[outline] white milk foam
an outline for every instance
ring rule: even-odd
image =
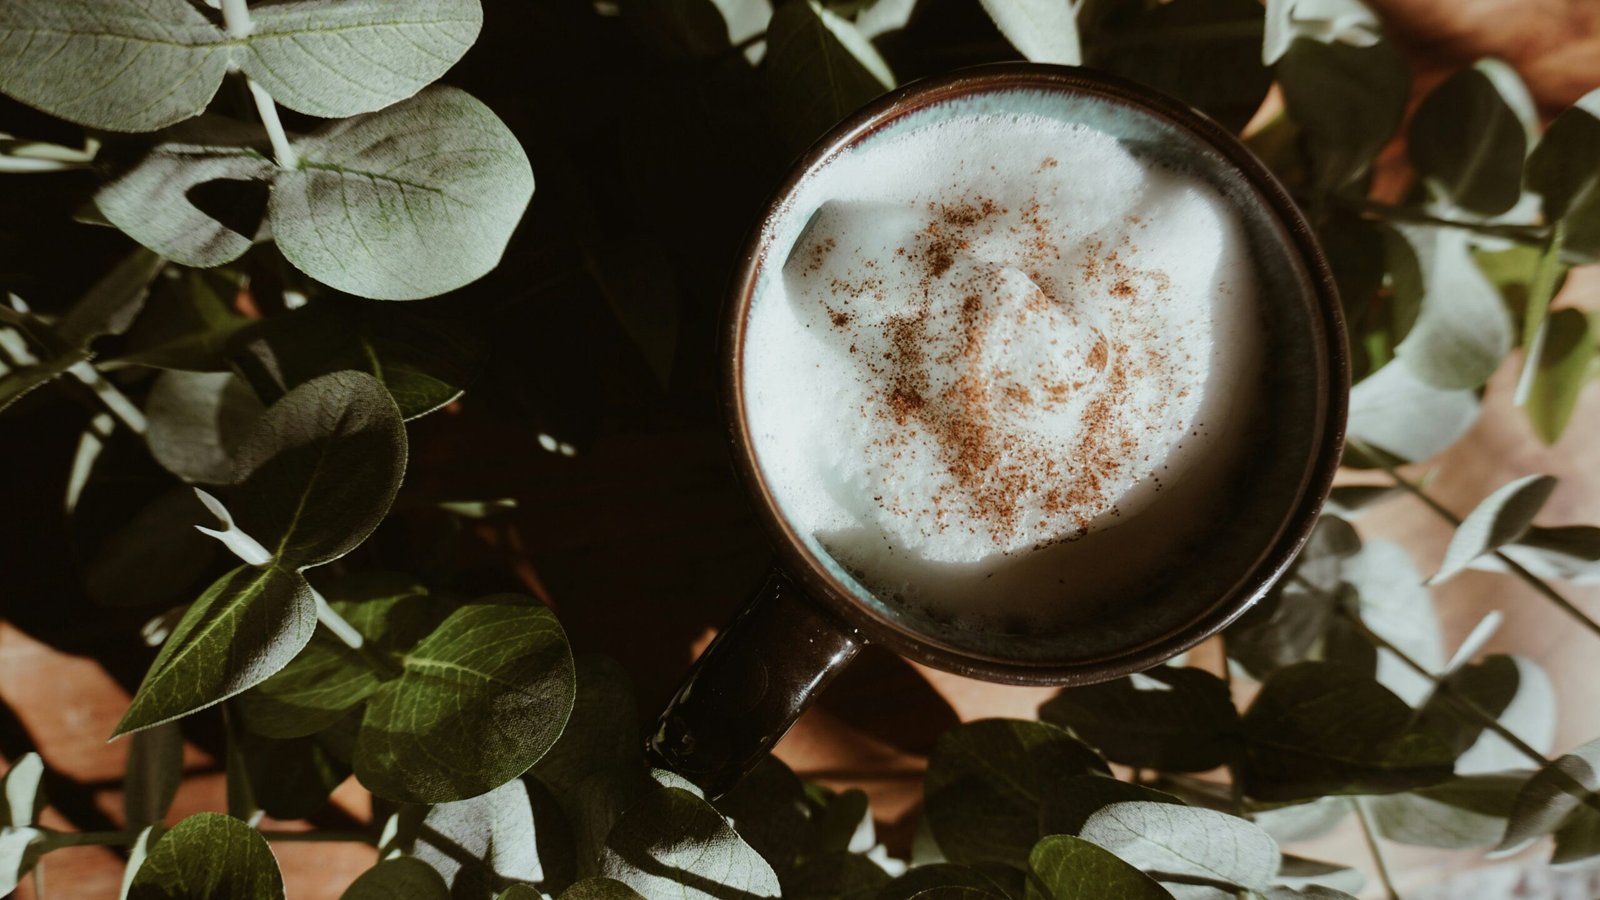
[[[787,517],[876,595],[954,619],[1004,620],[1020,628],[1049,623],[1059,605],[1132,590],[1215,522],[1216,486],[1239,461],[1260,375],[1260,323],[1250,255],[1234,210],[1217,191],[1193,177],[1136,158],[1115,138],[1086,126],[1029,115],[973,113],[870,138],[811,174],[769,226],[768,273],[749,314],[743,352],[748,418],[760,467]]]

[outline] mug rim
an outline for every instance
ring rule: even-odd
[[[1069,686],[1107,680],[1147,669],[1188,649],[1225,628],[1261,599],[1285,573],[1312,532],[1342,455],[1349,393],[1349,354],[1339,297],[1331,271],[1311,228],[1281,183],[1233,133],[1181,101],[1119,77],[1077,67],[1019,62],[974,66],[910,82],[872,101],[836,125],[797,160],[764,209],[740,255],[720,335],[722,409],[735,468],[787,574],[869,643],[878,643],[911,660],[957,674],[995,682],[1045,686]],[[1316,356],[1315,454],[1308,460],[1296,489],[1296,500],[1283,511],[1276,536],[1217,598],[1182,625],[1129,648],[1095,659],[1043,660],[989,656],[946,643],[876,611],[830,574],[784,515],[759,465],[747,419],[744,384],[744,336],[766,254],[767,227],[807,176],[824,163],[899,118],[938,103],[970,95],[1028,88],[1094,97],[1139,110],[1185,132],[1219,154],[1255,190],[1297,258],[1312,309],[1308,310]]]

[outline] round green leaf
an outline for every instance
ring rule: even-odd
[[[150,152],[140,163],[100,190],[94,202],[106,219],[142,245],[182,265],[204,268],[218,267],[236,259],[252,246],[260,225],[260,206],[255,207],[252,221],[248,212],[219,218],[219,209],[211,202],[202,207],[196,201],[208,191],[218,184],[271,181],[278,168],[259,146],[175,143],[163,143]]]
[[[863,854],[838,851],[810,857],[792,873],[782,879],[783,897],[798,900],[876,900],[879,889],[890,883],[891,877],[878,865]]]
[[[275,565],[262,568],[242,566],[221,577],[191,606],[174,628],[146,675],[115,732],[115,736],[167,722],[225,700],[261,682],[289,663],[311,638],[316,622],[316,608],[308,583],[297,573]]]
[[[1525,173],[1528,188],[1542,196],[1544,216],[1550,221],[1565,219],[1564,254],[1574,262],[1593,261],[1600,257],[1600,90],[1595,90],[1555,118],[1528,158]]]
[[[1252,889],[1265,889],[1277,872],[1281,855],[1276,842],[1264,831],[1248,821],[1216,811],[1168,803],[1137,801],[1112,804],[1097,812],[1086,821],[1078,836],[1105,849],[1140,870],[1165,875],[1187,876]]]
[[[1341,565],[1341,578],[1356,595],[1355,610],[1365,626],[1411,659],[1432,671],[1442,670],[1446,662],[1443,634],[1428,591],[1407,550],[1399,544],[1379,538],[1367,542]],[[1386,648],[1376,648],[1376,680],[1409,705],[1420,704],[1433,689],[1432,680],[1416,672]]]
[[[1527,773],[1503,772],[1469,776],[1405,793],[1372,798],[1365,801],[1380,834],[1391,840],[1407,844],[1448,849],[1491,848],[1501,839],[1516,796],[1529,777]]]
[[[964,724],[941,736],[931,756],[925,782],[925,812],[938,845],[950,861],[960,863],[992,861],[1022,864],[1040,837],[1040,811],[1049,783],[1079,775],[1109,772],[1099,755],[1058,727],[1040,722],[993,719]]]
[[[285,258],[314,279],[353,295],[383,300],[411,300],[443,294],[479,279],[497,265],[534,192],[534,181],[528,158],[514,135],[487,106],[456,88],[436,87],[378,112],[329,124],[295,143],[300,166],[278,176],[268,205],[275,239]]]
[[[1369,46],[1382,39],[1381,26],[1373,12],[1358,0],[1267,0],[1263,47],[1263,60],[1268,66],[1280,59],[1295,38],[1302,37],[1329,43],[1337,42],[1357,46]]]
[[[1052,782],[1047,786],[1040,817],[1040,829],[1047,834],[1079,834],[1089,818],[1102,809],[1115,803],[1135,801],[1182,804],[1181,800],[1167,793],[1102,775],[1083,775]]]
[[[708,802],[681,788],[662,787],[644,797],[624,813],[607,838],[600,860],[600,874],[622,883],[646,897],[672,897],[687,900],[712,900],[733,895],[748,898],[780,896],[779,882],[772,868],[735,833]]]
[[[873,46],[856,32],[852,24],[811,0],[778,5],[767,28],[767,88],[780,131],[788,147],[797,152],[812,143],[842,118],[895,85],[894,77]]]
[[[1303,128],[1310,143],[1318,189],[1338,190],[1361,176],[1400,125],[1409,96],[1410,72],[1399,53],[1384,40],[1365,47],[1298,37],[1277,64],[1277,76],[1291,118]]]
[[[136,365],[170,369],[221,372],[229,369],[221,353],[229,336],[250,321],[236,312],[232,304],[239,289],[239,280],[225,272],[188,270],[176,277],[157,280],[143,311],[125,335],[125,351],[118,356],[97,358],[97,366],[104,370]]]
[[[607,878],[590,878],[575,884],[560,895],[560,900],[646,900],[643,896],[623,883]],[[498,900],[513,900],[503,894]],[[531,896],[526,900],[536,900]]]
[[[1406,149],[1434,200],[1480,215],[1493,216],[1509,210],[1521,196],[1523,163],[1538,117],[1534,101],[1514,69],[1499,60],[1487,59],[1455,74],[1427,96],[1412,120]]]
[[[415,858],[401,857],[381,862],[358,877],[341,896],[341,900],[450,900],[450,891],[440,874],[427,864]]]
[[[510,882],[541,882],[545,877],[536,837],[538,829],[526,784],[514,779],[489,792],[470,799],[440,804],[428,810],[423,818],[415,849],[415,856],[438,871],[449,885],[452,897],[491,897],[500,886]]]
[[[284,897],[284,887],[278,865],[265,839],[257,831],[238,819],[215,813],[201,813],[188,817],[166,832],[149,850],[146,859],[134,877],[128,893],[129,900],[268,900]]]
[[[1511,807],[1505,832],[1498,849],[1508,851],[1521,847],[1545,834],[1555,834],[1555,848],[1551,863],[1572,863],[1600,856],[1600,741],[1592,741],[1547,764],[1523,785]]]
[[[496,595],[469,602],[452,611],[436,629],[403,656],[401,677],[382,683],[369,702],[355,749],[355,772],[362,783],[379,796],[403,802],[435,803],[469,797],[491,790],[524,773],[545,754],[562,732],[575,702],[574,663],[563,630],[550,610],[516,595]]]
[[[1547,475],[1533,475],[1512,481],[1489,495],[1464,519],[1453,534],[1439,571],[1429,580],[1429,584],[1437,584],[1452,577],[1467,568],[1473,560],[1519,539],[1532,524],[1532,520],[1552,494],[1556,486],[1556,479]]]
[[[263,544],[278,562],[296,568],[320,565],[342,556],[361,544],[387,513],[404,474],[408,446],[404,425],[393,399],[377,380],[363,373],[348,371],[317,377],[297,387],[269,407],[235,456],[240,482],[228,506],[241,530]]]
[[[156,461],[174,475],[194,484],[227,484],[233,480],[236,453],[252,432],[265,409],[248,384],[231,372],[166,371],[157,378],[146,403],[148,425],[147,442]]]
[[[915,898],[962,898],[966,900],[1020,900],[1024,893],[1025,873],[1018,869],[998,864],[967,866],[941,862],[914,866],[880,890],[877,900],[911,900]]]
[[[219,548],[215,540],[197,531],[194,526],[209,520],[209,514],[190,488],[180,486],[160,495],[108,538],[93,555],[86,574],[86,589],[94,602],[108,606],[142,606],[163,603],[169,605],[192,597],[194,583],[211,567]]]
[[[1202,669],[1163,666],[1129,677],[1090,686],[1066,689],[1040,708],[1040,718],[1069,729],[1114,762],[1172,772],[1201,772],[1223,765],[1237,752],[1239,723],[1226,683]]]
[[[1041,892],[1034,883],[1029,882],[1027,895],[1030,900],[1161,900],[1173,896],[1153,879],[1117,856],[1088,840],[1066,835],[1047,836],[1037,844],[1030,854],[1029,866],[1048,892]]]
[[[1512,348],[1512,321],[1498,291],[1473,260],[1467,232],[1453,228],[1404,226],[1397,229],[1414,248],[1422,271],[1425,289],[1417,319],[1395,349],[1395,355],[1426,383],[1445,390],[1476,389],[1485,383]]]

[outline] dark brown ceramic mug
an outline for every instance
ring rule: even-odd
[[[734,461],[781,561],[754,598],[702,655],[658,723],[646,750],[655,762],[690,778],[713,797],[727,791],[788,730],[815,694],[869,641],[913,660],[974,678],[1026,685],[1079,685],[1115,678],[1159,664],[1224,628],[1267,592],[1285,571],[1315,524],[1341,454],[1348,392],[1347,352],[1334,283],[1311,231],[1282,186],[1232,134],[1180,102],[1120,79],[1069,67],[1003,63],[913,82],[879,99],[841,123],[806,154],[780,189],[766,215],[771,220],[808,173],[903,119],[976,98],[1001,108],[1045,104],[1053,116],[1083,122],[1116,137],[1137,155],[1184,170],[1210,183],[1236,208],[1256,270],[1266,342],[1258,422],[1231,501],[1214,512],[1213,537],[1182,568],[1147,592],[1096,609],[1052,633],[1020,635],[974,631],[872,596],[814,541],[787,521],[757,457],[748,424],[743,369],[746,324],[766,267],[782,267],[787,248],[768,247],[768,231],[758,226],[737,272],[723,336],[725,412]],[[1071,572],[1064,572],[1061,603],[1071,603]]]

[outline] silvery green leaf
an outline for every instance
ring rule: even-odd
[[[0,827],[0,895],[9,896],[17,887],[22,878],[32,869],[36,861],[36,847],[46,836],[37,828],[23,826],[19,827]]]
[[[1285,853],[1275,880],[1281,886],[1293,889],[1310,890],[1319,888],[1332,891],[1337,896],[1343,891],[1359,892],[1365,884],[1365,879],[1361,872],[1347,866],[1292,855]],[[1351,801],[1342,798],[1340,802],[1348,808]]]
[[[1347,434],[1352,438],[1407,460],[1418,461],[1434,456],[1460,439],[1476,420],[1480,409],[1480,401],[1472,389],[1449,390],[1436,387],[1416,376],[1408,365],[1396,360],[1386,365],[1351,389]]]
[[[1472,561],[1522,537],[1532,524],[1532,520],[1549,498],[1556,486],[1556,479],[1547,475],[1533,475],[1512,481],[1486,497],[1462,522],[1453,535],[1438,573],[1429,580],[1429,584],[1437,584],[1450,578],[1467,568]]]
[[[680,788],[658,788],[628,808],[607,837],[600,862],[601,874],[624,884],[646,897],[669,896],[686,900],[715,900],[720,897],[779,897],[780,887],[776,874],[760,855],[736,834],[709,803]]]
[[[1319,885],[1311,885],[1301,888],[1275,886],[1258,895],[1266,900],[1359,900],[1355,896],[1338,889]]]
[[[1517,542],[1500,548],[1502,552],[1540,577],[1567,579],[1579,584],[1594,583],[1600,576],[1600,526],[1584,525],[1545,527],[1534,525]],[[1504,564],[1494,557],[1481,557],[1472,567],[1495,571],[1506,571]]]
[[[1326,507],[1330,511],[1341,516],[1352,517],[1371,507],[1404,494],[1404,489],[1390,485],[1344,485],[1335,488],[1330,492]]]
[[[1410,71],[1396,49],[1384,40],[1362,47],[1301,37],[1294,39],[1278,63],[1276,72],[1290,118],[1302,127],[1311,148],[1315,190],[1337,192],[1365,174],[1379,151],[1387,144],[1400,125],[1409,95]]]
[[[45,770],[42,759],[37,752],[27,752],[17,757],[0,781],[5,803],[0,820],[0,827],[19,828],[36,824],[38,816],[46,804],[46,799],[41,787]]]
[[[1078,65],[1082,60],[1075,5],[1069,0],[979,0],[1001,33],[1024,57],[1033,62]]]
[[[451,900],[450,889],[437,870],[418,859],[407,856],[380,862],[357,878],[341,896],[341,900]]]
[[[150,849],[130,885],[127,900],[281,900],[285,895],[281,873],[265,838],[245,822],[225,815],[206,812],[188,817],[163,834]]]
[[[1352,811],[1351,805],[1345,797],[1322,797],[1305,802],[1259,810],[1253,815],[1255,823],[1281,843],[1308,840],[1323,836],[1338,826]]]
[[[1600,254],[1600,89],[1596,89],[1556,117],[1528,158],[1525,173],[1527,187],[1543,197],[1543,212],[1548,221],[1564,220],[1564,252],[1571,262],[1594,261]]]
[[[477,797],[436,805],[425,814],[414,852],[416,858],[435,868],[449,885],[452,897],[490,898],[508,882],[541,882],[545,877],[536,839],[538,827],[526,784],[516,778]]]
[[[1531,774],[1526,772],[1499,772],[1467,776],[1409,792],[1372,798],[1365,801],[1379,833],[1387,839],[1406,844],[1451,849],[1486,848],[1496,845],[1502,836],[1516,796]]]
[[[257,5],[250,9],[254,24],[237,64],[279,103],[296,111],[323,118],[340,118],[378,110],[416,94],[448,71],[476,41],[483,21],[480,0],[301,0]]]
[[[1277,844],[1267,833],[1248,821],[1215,811],[1165,803],[1135,801],[1110,805],[1088,818],[1079,835],[1158,879],[1171,874],[1253,889],[1264,889],[1278,872],[1280,853]]]
[[[1427,96],[1413,118],[1408,134],[1407,151],[1434,202],[1482,216],[1496,216],[1514,207],[1521,195],[1523,162],[1538,125],[1538,113],[1532,97],[1514,69],[1499,60],[1486,59],[1455,74]]]
[[[1412,659],[1431,671],[1441,671],[1446,661],[1440,624],[1422,577],[1405,548],[1391,541],[1376,539],[1364,543],[1360,550],[1345,561],[1341,577],[1356,590],[1359,597],[1359,615],[1366,626]],[[1409,704],[1419,703],[1432,690],[1432,682],[1414,671],[1386,649],[1378,648],[1377,680]]]
[[[1468,233],[1458,228],[1402,226],[1398,229],[1414,247],[1422,267],[1426,290],[1417,320],[1394,352],[1419,379],[1443,390],[1475,389],[1483,385],[1511,350],[1513,325],[1499,293],[1473,261]]]
[[[1144,786],[1101,775],[1080,775],[1046,782],[1041,802],[1039,826],[1043,834],[1079,834],[1089,818],[1102,809],[1116,803],[1139,801],[1182,805],[1183,801],[1170,794]]]
[[[1148,875],[1091,840],[1062,835],[1043,838],[1029,854],[1029,868],[1039,882],[1028,882],[1026,897],[1030,900],[1160,900],[1173,896]]]
[[[1592,315],[1573,308],[1563,308],[1550,313],[1544,324],[1544,339],[1538,347],[1539,356],[1524,407],[1536,434],[1547,444],[1555,444],[1571,419],[1582,390],[1595,376],[1597,355],[1596,322]]]
[[[1105,763],[1095,752],[1062,729],[1046,723],[1003,719],[990,719],[963,724],[941,736],[931,755],[924,785],[925,812],[939,846],[949,861],[965,864],[992,861],[1021,865],[1040,836],[1040,812],[1050,782],[1087,774],[1109,773]]]
[[[463,603],[403,656],[401,676],[382,683],[370,699],[355,749],[354,768],[363,785],[382,797],[403,802],[435,803],[475,796],[523,774],[547,752],[565,727],[574,703],[574,664],[563,630],[551,612],[528,598],[503,593]]]
[[[1542,667],[1532,660],[1519,655],[1510,655],[1510,659],[1517,669],[1517,689],[1515,695],[1499,714],[1498,719],[1501,725],[1532,748],[1547,754],[1554,744],[1557,721],[1557,707],[1554,684]],[[1477,774],[1528,766],[1528,758],[1493,731],[1486,729],[1472,746],[1457,759],[1458,774]]]
[[[1168,772],[1202,772],[1224,765],[1238,749],[1239,722],[1226,683],[1202,669],[1166,667],[1096,685],[1065,689],[1039,709],[1041,719],[1065,727],[1099,750],[1109,761]]]
[[[128,856],[120,886],[119,900],[127,900],[135,877],[148,855],[150,849],[168,829],[162,824],[152,824],[141,830],[129,849]]]
[[[806,147],[844,117],[896,84],[892,73],[869,41],[859,35],[851,24],[812,0],[779,4],[767,28],[767,88],[778,117],[778,126],[790,148],[797,151]]]
[[[251,247],[259,229],[262,207],[230,201],[225,189],[240,183],[261,183],[261,198],[278,168],[257,146],[210,146],[170,143],[157,146],[138,164],[100,190],[94,198],[98,209],[112,224],[149,249],[183,265],[204,268],[220,266],[236,259]],[[209,188],[211,196],[203,209],[199,202]]]
[[[217,50],[226,37],[219,27],[187,0],[102,0],[98,2],[62,2],[58,0],[9,0],[0,7],[0,90],[23,102],[82,125],[116,131],[152,131],[199,114],[212,99],[228,70],[231,54]]]
[[[918,862],[880,891],[876,900],[904,900],[936,898],[941,896],[966,900],[1023,900],[1026,894],[1025,874],[1022,870],[999,864],[985,864],[966,866],[943,862],[922,863]]]
[[[268,206],[275,240],[286,258],[307,275],[346,293],[374,299],[411,300],[442,294],[474,282],[497,266],[533,194],[534,180],[529,161],[516,137],[487,106],[456,88],[436,86],[381,111],[329,124],[295,143],[300,166],[277,177]]]
[[[254,686],[285,666],[308,643],[316,624],[316,611],[310,588],[300,574],[274,565],[261,568],[242,566],[221,577],[183,615],[152,664],[113,736],[158,725],[210,706]]]
[[[176,723],[169,723],[135,733],[131,738],[124,787],[124,819],[127,827],[143,828],[163,821],[183,776],[183,736]]]
[[[1511,808],[1504,835],[1496,850],[1508,852],[1517,849],[1546,834],[1555,834],[1555,849],[1551,861],[1556,864],[1578,862],[1600,854],[1600,780],[1600,740],[1579,747],[1542,768],[1522,786]]]
[[[560,900],[646,900],[643,896],[623,883],[607,878],[590,878],[573,885],[560,895]],[[496,900],[518,900],[503,895]],[[526,900],[533,900],[531,896]]]
[[[148,424],[146,439],[153,457],[164,469],[192,484],[226,484],[232,482],[236,466],[235,456],[262,416],[265,409],[248,384],[232,372],[193,372],[170,370],[156,377],[145,407]]]
[[[362,543],[386,515],[403,478],[407,454],[406,431],[399,411],[389,392],[369,374],[347,371],[321,376],[296,387],[266,410],[251,434],[234,453],[238,483],[228,504],[241,530],[265,545],[278,563],[295,569],[320,565],[343,556]]]
[[[1337,42],[1359,47],[1371,46],[1382,39],[1381,25],[1375,15],[1359,0],[1267,0],[1262,59],[1267,66],[1277,62],[1288,49],[1295,38],[1302,37],[1327,43]]]
[[[856,28],[862,35],[870,40],[887,33],[905,28],[908,24],[917,4],[917,0],[875,0],[868,6],[857,13],[855,20]]]

